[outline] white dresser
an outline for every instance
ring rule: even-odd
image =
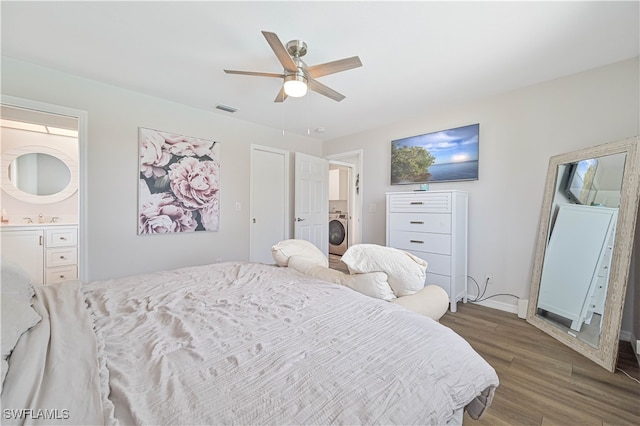
[[[436,284],[443,288],[449,296],[451,312],[456,312],[456,303],[460,300],[467,301],[467,227],[468,193],[460,191],[418,191],[416,192],[399,192],[387,193],[387,217],[386,226],[387,230],[386,241],[387,246],[407,251],[427,261],[428,265],[425,285]]]
[[[1,231],[2,257],[18,264],[27,272],[34,284],[50,284],[63,281],[78,279],[78,227],[74,225],[35,225],[11,226],[3,225]]]
[[[608,285],[612,251],[614,242],[618,212],[618,208],[612,208],[570,204],[559,205],[558,212],[545,254],[541,277],[537,309],[551,312],[571,320],[570,328],[575,331],[580,331],[583,324],[590,324],[593,314],[603,314]]]

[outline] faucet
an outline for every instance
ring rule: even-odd
[[[60,218],[56,216],[52,216],[50,222],[51,223],[56,223],[56,221]]]
[[[27,223],[33,223],[33,219],[32,221],[31,217],[24,217],[22,218],[27,220]]]

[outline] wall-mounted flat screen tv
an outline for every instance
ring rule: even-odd
[[[479,138],[479,123],[395,140],[391,141],[391,185],[441,182],[471,180],[478,180]]]
[[[572,164],[568,181],[565,189],[565,193],[569,200],[578,204],[590,204],[590,197],[598,165],[598,159],[587,159]]]

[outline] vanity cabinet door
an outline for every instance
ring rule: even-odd
[[[2,257],[17,264],[24,269],[31,279],[33,284],[42,284],[44,281],[43,273],[44,269],[43,244],[43,232],[40,230],[22,230],[20,231],[12,231],[2,232],[1,238],[2,242]]]

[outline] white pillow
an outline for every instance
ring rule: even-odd
[[[449,298],[447,292],[442,288],[436,285],[428,285],[421,290],[414,294],[393,300],[393,302],[405,307],[408,309],[429,317],[437,321],[446,313],[449,305]]]
[[[272,247],[272,255],[275,261],[278,266],[288,266],[289,258],[292,256],[298,256],[302,257],[310,262],[323,266],[328,267],[328,259],[315,245],[308,241],[296,239],[289,239],[278,243]]]
[[[387,275],[383,272],[377,272],[349,275],[333,269],[319,265],[313,263],[300,256],[290,256],[288,263],[289,267],[309,276],[333,283],[343,285],[368,296],[381,299],[386,301],[390,301],[396,298],[393,292],[387,281]]]
[[[8,371],[8,362],[3,357],[1,360],[1,373],[0,392],[2,390],[5,378]]]
[[[0,327],[1,333],[1,341],[2,359],[6,361],[15,347],[21,335],[42,320],[41,316],[31,307],[30,303],[26,303],[7,295],[2,295],[1,306],[1,323]]]
[[[369,273],[345,275],[344,285],[352,289],[368,296],[388,301],[396,300],[396,297],[389,284],[387,274],[383,272],[371,272]]]
[[[303,256],[293,255],[288,260],[288,267],[293,269],[306,275],[326,281],[338,284],[342,284],[344,279],[347,275],[337,270],[331,269],[308,260],[308,259]]]
[[[31,300],[34,294],[34,290],[32,286],[31,280],[26,271],[16,263],[3,257],[1,260],[1,291],[2,295],[9,295],[20,301],[31,304]]]
[[[351,274],[358,273],[364,273],[381,271],[387,273],[388,281],[396,297],[411,295],[424,288],[426,275],[427,262],[407,252],[395,248],[369,244],[360,244],[349,247],[340,260],[346,264]]]

